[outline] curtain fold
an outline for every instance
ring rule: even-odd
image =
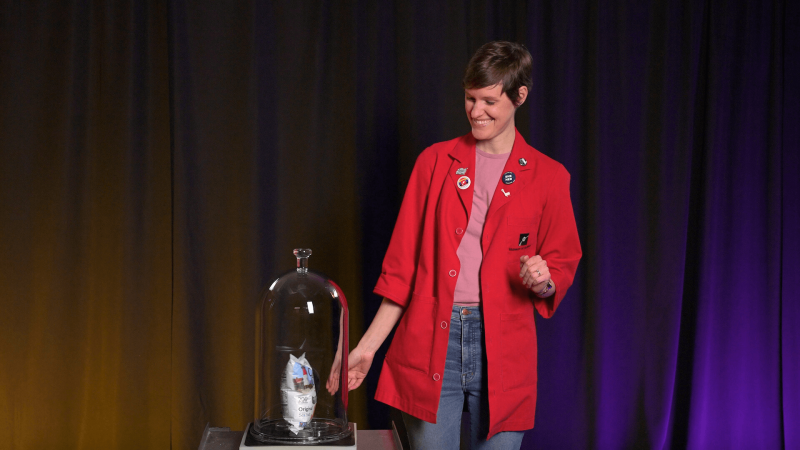
[[[785,448],[800,448],[800,431],[794,424],[800,420],[800,360],[797,356],[800,352],[800,301],[800,278],[794,274],[800,273],[800,193],[800,144],[800,131],[796,125],[800,120],[800,69],[800,6],[795,2],[786,2],[780,15],[784,18],[784,34],[781,42],[783,51],[775,57],[780,59],[782,68],[783,92],[780,113],[780,133],[776,138],[784,149],[780,163],[781,169],[781,230],[780,255],[781,261],[779,286],[780,292],[781,367],[782,423]]]
[[[3,6],[1,135],[2,150],[0,278],[1,319],[0,346],[0,427],[6,448],[90,448],[135,443],[141,448],[167,448],[170,444],[170,426],[171,226],[167,54],[162,44],[167,36],[163,5],[119,3],[110,6],[89,2],[61,2],[50,4],[7,2]]]
[[[800,141],[796,125],[800,120],[800,5],[779,0],[678,2],[650,1],[245,2],[235,4],[183,0],[104,3],[90,0],[32,3],[6,0],[0,9],[0,399],[0,431],[14,448],[196,448],[205,424],[242,429],[253,417],[254,313],[262,286],[294,266],[293,248],[311,247],[310,267],[332,277],[343,289],[350,303],[352,348],[374,315],[381,299],[371,294],[414,160],[427,145],[467,133],[460,78],[472,51],[490,39],[524,42],[534,57],[534,85],[516,123],[528,143],[564,164],[571,174],[571,195],[585,253],[572,288],[553,319],[539,319],[539,394],[536,428],[527,434],[522,448],[797,448],[800,440],[794,425],[800,418],[800,285],[795,274],[800,270]],[[350,418],[361,428],[390,428],[391,411],[373,399],[385,345],[363,387],[351,394]]]

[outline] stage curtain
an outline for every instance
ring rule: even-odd
[[[11,448],[197,448],[205,424],[241,430],[253,417],[254,313],[262,287],[295,264],[292,248],[311,247],[310,266],[340,284],[350,304],[352,348],[381,303],[372,292],[414,160],[427,145],[468,133],[460,81],[469,56],[483,43],[496,38],[523,42],[534,56],[534,87],[515,119],[529,144],[564,164],[572,176],[571,193],[584,252],[575,283],[552,320],[536,319],[540,348],[536,427],[527,433],[522,448],[800,448],[800,309],[800,113],[800,4],[783,1],[566,1],[224,2],[179,0],[27,2],[4,0],[0,14],[0,430]],[[350,417],[361,428],[388,428],[395,413],[373,399],[385,344],[362,388],[351,393]]]
[[[171,407],[172,255],[169,84],[166,3],[153,2],[145,4],[90,2],[13,2],[2,2],[0,34],[0,308],[0,447],[14,449],[170,448]]]

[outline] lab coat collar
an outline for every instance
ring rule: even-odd
[[[453,160],[448,171],[451,182],[457,191],[467,216],[467,223],[468,223],[472,205],[474,188],[476,151],[476,141],[471,133],[470,133],[458,139],[455,146],[450,150],[449,155]],[[463,177],[467,177],[469,181],[469,186],[464,189],[458,188],[458,180]],[[466,169],[464,174],[457,173],[460,169]]]
[[[503,170],[503,174],[510,172],[514,173],[516,178],[512,184],[506,185],[502,181],[498,182],[487,216],[489,217],[496,211],[514,198],[514,194],[520,191],[531,179],[536,162],[533,149],[525,141],[519,132],[515,127],[515,138],[511,153]],[[476,152],[476,141],[471,132],[457,140],[456,145],[450,150],[449,155],[453,160],[447,174],[456,188],[468,218],[471,212],[474,188]],[[465,175],[470,181],[469,187],[462,189],[457,189],[457,181]],[[457,174],[458,169],[466,169],[465,174]],[[522,166],[521,159],[525,160],[526,164]]]
[[[515,194],[522,190],[532,179],[533,169],[536,164],[535,156],[532,148],[525,141],[517,129],[515,129],[515,141],[510,155],[503,170],[503,175],[510,172],[514,174],[515,178],[514,182],[510,184],[506,184],[501,181],[498,182],[487,215],[487,220],[496,211],[515,198]],[[520,162],[521,158],[526,161],[525,166]]]

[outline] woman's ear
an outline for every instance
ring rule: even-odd
[[[518,97],[516,103],[515,101],[515,106],[518,107],[522,105],[525,101],[527,97],[528,93],[528,89],[527,86],[521,86],[518,91]]]

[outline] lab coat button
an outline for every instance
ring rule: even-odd
[[[442,329],[446,329],[447,327],[447,323],[444,321],[441,322],[441,327]]]
[[[449,274],[451,277],[455,277],[457,273],[455,270],[451,270],[450,269]]]
[[[463,234],[464,230],[461,228],[455,228],[457,229],[455,231],[457,235],[459,235]]]
[[[441,376],[437,373],[436,372],[433,376],[433,378],[435,381],[439,381],[440,377]]]

